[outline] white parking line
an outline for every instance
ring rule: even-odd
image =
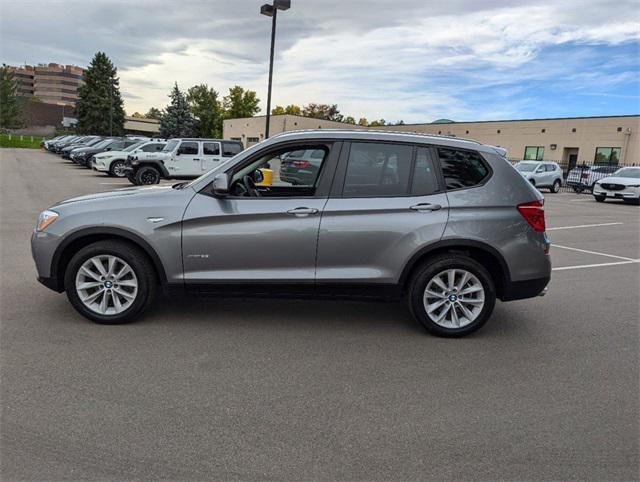
[[[555,227],[547,228],[547,231],[559,230],[564,229],[570,229],[583,228],[596,227],[607,226],[620,225],[624,224],[621,222],[611,222],[611,223],[589,224],[581,225],[567,226]]]
[[[580,252],[584,253],[597,255],[601,256],[614,258],[624,260],[628,262],[639,262],[640,260],[621,256],[598,252],[576,248],[554,244],[552,244],[553,247],[563,249]]]
[[[600,267],[613,266],[629,264],[635,264],[640,263],[640,260],[630,260],[628,261],[613,262],[607,263],[591,264],[585,265],[569,266],[552,268],[552,271],[561,271],[568,270],[589,268]]]

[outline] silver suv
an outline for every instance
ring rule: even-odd
[[[338,130],[287,132],[257,144],[195,180],[169,186],[135,187],[78,197],[57,204],[40,214],[31,242],[40,282],[57,292],[66,291],[69,301],[82,315],[98,323],[122,323],[136,318],[151,302],[159,286],[166,293],[179,292],[220,295],[328,296],[334,298],[406,299],[413,315],[432,333],[443,336],[463,336],[481,327],[491,315],[496,298],[506,301],[532,297],[544,293],[551,271],[542,195],[511,166],[500,149],[466,140],[410,134]],[[301,150],[323,152],[316,177],[293,183],[278,176],[282,163]]]

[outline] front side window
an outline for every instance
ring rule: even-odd
[[[165,144],[161,143],[151,143],[142,147],[141,150],[144,152],[158,152],[162,150]]]
[[[319,181],[321,171],[329,151],[326,146],[309,146],[302,149],[289,149],[274,151],[264,155],[235,172],[232,177],[231,184],[231,192],[233,196],[247,197],[256,196],[250,189],[256,189],[260,197],[308,197],[314,195]]]
[[[137,148],[141,146],[144,141],[126,141],[125,143],[126,147],[122,150],[125,152],[131,152]]]
[[[199,147],[197,142],[187,141],[186,142],[182,142],[179,148],[178,153],[182,155],[197,155],[198,153]]]
[[[595,165],[618,165],[620,157],[620,153],[621,149],[618,147],[597,147],[595,155]]]
[[[542,160],[544,155],[544,146],[525,146],[524,160]]]
[[[219,145],[218,143],[209,142],[205,142],[204,144],[203,142],[203,153],[206,155],[218,155],[220,154],[220,150]]]
[[[447,190],[451,190],[476,186],[484,181],[489,174],[489,170],[479,154],[477,152],[444,148],[438,148],[438,154]]]
[[[349,197],[378,197],[407,195],[411,167],[412,147],[407,145],[384,143],[359,143],[353,142],[350,149],[342,196]]]

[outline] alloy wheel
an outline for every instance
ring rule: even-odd
[[[427,315],[433,322],[442,327],[452,329],[462,328],[476,320],[482,311],[485,299],[485,293],[483,285],[474,274],[466,270],[456,268],[443,271],[434,276],[427,284],[423,296],[423,302]]]
[[[138,291],[138,280],[131,266],[119,257],[111,255],[99,255],[88,259],[82,265],[76,274],[75,286],[78,296],[84,305],[93,312],[103,315],[114,315],[122,313],[132,305],[136,298]]]

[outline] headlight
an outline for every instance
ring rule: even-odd
[[[105,160],[110,159],[114,157],[113,155],[106,155],[108,156],[103,156],[102,155],[101,160]]]
[[[38,222],[36,229],[38,231],[43,231],[59,217],[59,214],[53,211],[45,210],[39,215]]]

